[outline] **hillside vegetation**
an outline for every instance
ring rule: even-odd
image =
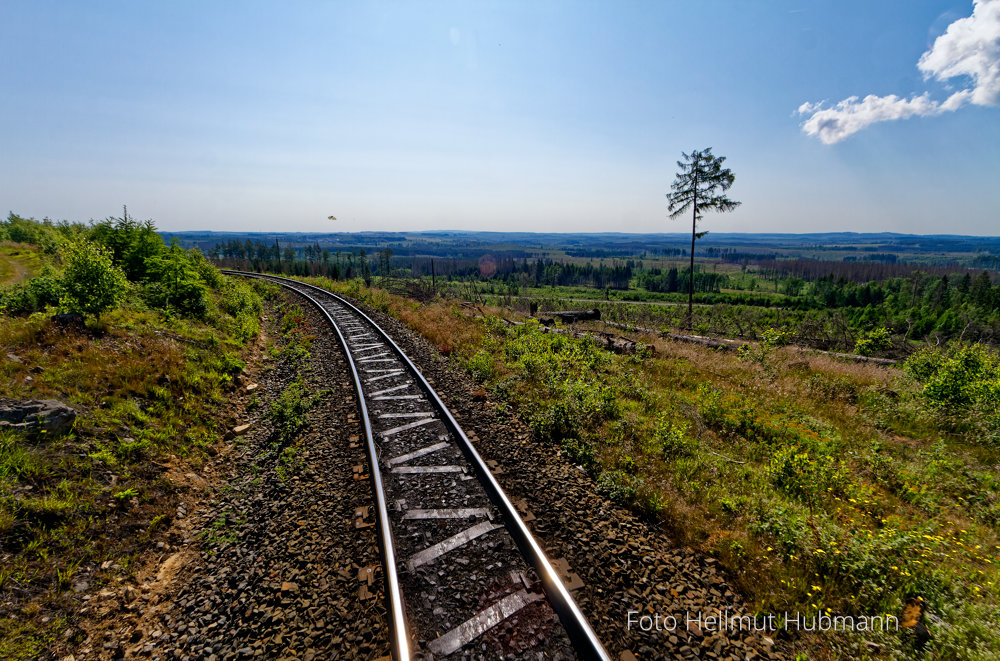
[[[804,652],[818,658],[863,658],[877,652],[898,657],[988,659],[1000,648],[1000,477],[1000,356],[986,345],[957,343],[918,351],[898,369],[856,364],[784,347],[787,337],[777,330],[737,355],[641,335],[657,352],[620,357],[590,342],[547,331],[536,323],[510,324],[520,317],[510,310],[484,309],[482,315],[447,299],[420,303],[359,283],[312,279],[314,283],[348,294],[409,324],[480,380],[509,411],[525,419],[538,436],[556,443],[593,475],[598,489],[667,527],[679,541],[716,555],[760,611],[897,616],[903,625],[899,632],[833,635],[829,632],[798,640]]]
[[[225,400],[244,366],[245,353],[258,334],[261,298],[251,285],[226,279],[198,253],[163,244],[151,222],[138,223],[126,215],[90,225],[38,222],[11,215],[0,227],[5,252],[30,268],[24,277],[0,288],[0,399],[57,399],[73,407],[78,415],[73,430],[59,437],[0,430],[0,659],[35,659],[57,641],[79,642],[79,597],[128,575],[142,552],[160,542],[176,508],[176,491],[164,477],[167,467],[198,463],[221,437],[227,423]],[[78,313],[83,318],[52,319],[56,313]]]

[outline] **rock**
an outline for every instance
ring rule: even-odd
[[[19,364],[23,364],[23,360],[16,355],[11,353],[6,353],[6,360],[13,363]]]
[[[246,424],[237,426],[232,429],[232,433],[237,436],[240,436],[244,434],[252,427],[252,423],[248,423]]]
[[[74,409],[56,400],[28,400],[24,401],[4,399],[0,399],[0,429],[10,429],[27,432],[36,432],[40,431],[49,434],[58,435],[72,429],[77,414]]]

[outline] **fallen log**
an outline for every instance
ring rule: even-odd
[[[657,353],[654,346],[612,334],[598,331],[578,331],[542,325],[541,330],[546,333],[557,333],[567,335],[578,339],[589,338],[595,341],[600,347],[618,354],[634,354],[640,351],[647,351],[651,356]],[[508,325],[523,325],[525,322],[516,322],[503,319]]]
[[[751,343],[747,341],[741,341],[722,338],[710,338],[702,336],[680,334],[605,321],[604,324],[614,327],[636,332],[653,334],[668,339],[728,350],[736,350],[743,346]],[[898,361],[891,359],[873,357],[814,349],[806,347],[792,346],[795,350],[800,352],[827,355],[842,359],[851,360],[856,362],[890,366],[896,365]]]
[[[557,317],[561,323],[568,324],[581,321],[596,320],[600,320],[600,310],[596,309],[590,310],[574,311],[559,311],[547,313],[550,317],[540,317],[539,322],[549,327]]]

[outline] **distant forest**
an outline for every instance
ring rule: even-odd
[[[865,251],[840,250],[841,260],[780,257],[791,250],[786,246],[759,253],[736,246],[708,248],[697,253],[694,282],[695,301],[708,304],[719,303],[802,311],[840,310],[852,326],[862,329],[884,325],[915,340],[933,335],[993,341],[1000,337],[1000,285],[995,284],[996,271],[970,268],[971,263],[992,263],[997,259],[987,253],[940,255],[930,263],[905,261],[918,253],[886,253],[878,243]],[[611,255],[607,250],[580,247],[579,252],[593,255],[588,258],[570,254],[571,250],[545,250],[537,245],[471,245],[463,239],[455,250],[463,256],[452,256],[440,245],[440,255],[399,254],[389,246],[368,253],[364,248],[312,243],[301,245],[274,240],[222,239],[206,252],[223,266],[296,275],[326,276],[337,280],[359,278],[369,283],[378,278],[433,278],[439,284],[476,280],[489,286],[489,291],[511,294],[556,287],[588,289],[638,301],[647,296],[681,297],[687,293],[690,272],[686,266],[661,266],[663,260],[686,255],[685,249],[649,250],[636,256]]]

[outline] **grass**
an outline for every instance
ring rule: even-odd
[[[214,521],[210,525],[202,534],[203,542],[212,554],[218,549],[234,542],[239,538],[236,529],[246,521],[245,516],[235,516],[232,510],[227,510]]]
[[[0,285],[21,282],[31,277],[41,268],[43,260],[36,250],[27,245],[8,242],[2,242],[0,246]]]
[[[45,312],[25,317],[0,316],[0,354],[14,354],[21,360],[0,362],[0,397],[15,399],[59,399],[79,412],[73,431],[59,438],[28,439],[14,432],[0,432],[0,595],[13,615],[0,620],[0,658],[35,659],[60,636],[75,599],[69,589],[76,574],[86,568],[92,589],[111,581],[116,573],[128,573],[130,562],[167,527],[178,496],[162,477],[165,462],[176,457],[196,467],[230,424],[225,404],[244,365],[243,358],[259,329],[260,293],[249,286],[224,284],[210,293],[209,310],[201,322],[149,309],[134,295],[125,306],[78,330],[58,327]],[[113,560],[117,570],[99,570],[104,560]]]
[[[868,634],[891,655],[927,658],[990,658],[1000,644],[1000,514],[998,507],[1000,448],[954,426],[926,406],[920,385],[901,371],[805,354],[771,344],[739,355],[647,336],[635,336],[655,347],[656,356],[615,356],[588,341],[545,332],[533,323],[512,327],[500,319],[517,317],[511,310],[474,310],[443,300],[422,304],[353,283],[316,282],[396,316],[429,339],[519,413],[538,437],[557,443],[595,476],[600,491],[669,528],[676,539],[718,557],[757,611],[900,616],[906,605],[921,603],[931,640],[921,649],[911,631]],[[817,658],[862,657],[872,653],[858,634],[798,640],[802,652]]]

